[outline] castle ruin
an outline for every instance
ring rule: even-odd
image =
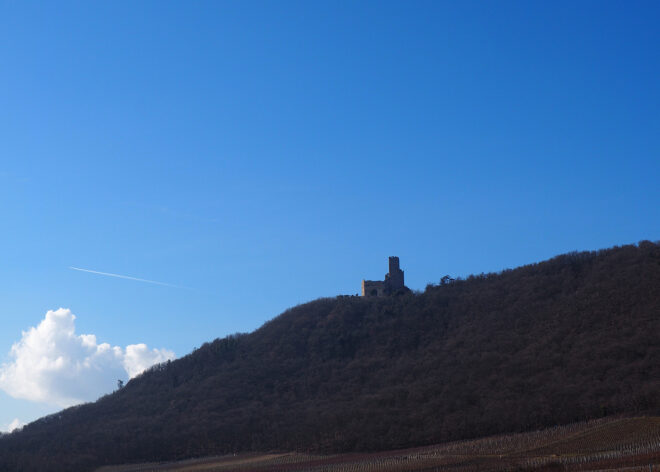
[[[378,281],[362,280],[362,296],[369,297],[376,297],[389,295],[404,288],[404,273],[399,266],[399,258],[395,256],[391,256],[389,259],[389,273],[385,275],[385,281]]]

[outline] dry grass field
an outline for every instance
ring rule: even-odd
[[[197,459],[172,463],[123,465],[100,468],[97,472],[159,472],[163,471],[188,472],[196,471],[215,472],[287,472],[292,471],[337,472],[414,472],[453,471],[457,472],[488,471],[549,471],[554,470],[577,471],[621,471],[660,472],[660,416],[631,418],[605,419],[562,426],[533,432],[490,437],[476,440],[454,442],[419,448],[367,454],[344,454],[327,456],[290,453],[245,454]]]

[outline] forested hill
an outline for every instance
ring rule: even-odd
[[[20,432],[0,438],[0,470],[90,470],[102,464],[172,459],[244,451],[365,451],[400,448],[520,430],[616,414],[660,413],[660,245],[644,241],[638,245],[563,255],[537,264],[427,287],[424,293],[377,299],[350,297],[322,299],[292,308],[252,333],[215,340],[180,360],[157,366],[127,384],[124,388],[93,403],[69,409],[28,425]]]

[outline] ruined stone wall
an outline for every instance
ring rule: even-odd
[[[381,281],[376,281],[362,280],[362,296],[368,297],[375,296],[384,296],[386,293],[386,289],[385,282]]]

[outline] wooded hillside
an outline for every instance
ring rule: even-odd
[[[519,268],[426,287],[426,292],[379,299],[348,297],[322,299],[292,308],[252,333],[219,339],[204,345],[186,357],[156,367],[129,382],[124,388],[93,403],[75,407],[31,423],[20,432],[0,438],[0,470],[88,470],[103,464],[157,461],[244,451],[371,451],[411,447],[585,420],[615,414],[660,413],[660,244],[644,242],[595,252],[573,253]]]

